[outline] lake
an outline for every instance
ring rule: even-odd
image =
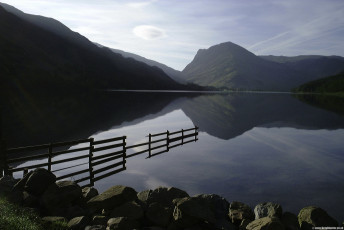
[[[199,127],[198,141],[186,144],[154,157],[146,159],[148,154],[140,155],[127,159],[126,170],[96,182],[95,187],[101,192],[113,185],[120,184],[133,187],[137,191],[155,188],[159,186],[172,186],[180,188],[192,195],[203,193],[213,193],[223,196],[229,201],[241,201],[253,207],[260,202],[270,201],[280,203],[284,210],[297,214],[301,208],[311,205],[319,206],[339,221],[344,221],[344,116],[303,102],[289,94],[267,93],[190,94],[183,92],[177,93],[121,92],[109,92],[107,96],[99,101],[95,97],[86,104],[97,111],[90,112],[79,103],[60,114],[67,125],[63,128],[58,128],[59,122],[54,122],[56,118],[50,118],[52,124],[57,124],[39,132],[48,134],[43,137],[37,136],[34,140],[23,139],[17,143],[36,142],[50,136],[51,140],[92,137],[97,140],[127,135],[127,146],[146,141],[148,133],[156,133],[191,128],[195,126]],[[87,115],[87,122],[81,120]],[[81,112],[74,112],[75,107]]]

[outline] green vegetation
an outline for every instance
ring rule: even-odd
[[[68,229],[67,224],[62,222],[57,222],[50,226],[45,226],[42,222],[40,217],[33,210],[26,208],[21,207],[17,205],[10,203],[5,197],[0,197],[0,229],[19,230],[39,230],[50,229],[59,230]]]
[[[344,97],[344,72],[339,73],[339,74],[332,76],[309,82],[298,87],[293,90],[294,92],[298,92],[315,93],[328,94],[336,96]]]

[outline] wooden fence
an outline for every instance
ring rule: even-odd
[[[83,186],[93,185],[97,181],[122,171],[126,169],[126,159],[132,157],[142,154],[148,153],[147,159],[169,151],[171,149],[184,144],[197,141],[198,133],[198,127],[188,129],[183,129],[179,131],[171,132],[167,131],[162,133],[153,134],[149,134],[147,142],[137,144],[129,146],[126,145],[126,136],[118,137],[102,140],[95,141],[93,138],[73,141],[15,148],[6,148],[5,143],[1,142],[0,176],[5,175],[12,175],[13,173],[23,171],[23,176],[31,169],[44,167],[57,175],[57,180],[80,176],[75,182],[78,183],[86,181],[90,183]],[[19,165],[26,162],[32,162],[33,164],[16,167],[15,165]],[[72,170],[73,168],[78,170],[64,174],[60,173]],[[47,161],[34,164],[34,161],[43,161]],[[53,169],[55,165],[63,168]],[[75,146],[72,148],[68,147]]]

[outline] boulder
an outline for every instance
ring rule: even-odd
[[[24,189],[31,194],[38,197],[41,196],[48,187],[56,182],[56,176],[51,172],[43,168],[37,168],[31,173],[26,182],[25,185]]]
[[[41,203],[46,210],[51,214],[56,215],[60,215],[64,216],[66,214],[64,210],[72,206],[73,204],[78,202],[82,196],[82,191],[80,186],[74,182],[70,181],[61,181],[54,184],[50,185],[46,191],[43,194],[41,198]]]
[[[247,230],[285,230],[285,228],[284,226],[277,217],[262,217],[264,218],[257,219],[248,224],[246,227]]]
[[[87,225],[88,225],[89,221],[89,219],[87,217],[83,216],[79,217],[76,217],[72,219],[68,222],[68,226],[70,229],[77,230],[84,230]]]
[[[39,198],[25,191],[21,194],[23,194],[23,206],[28,207],[35,208],[39,208]]]
[[[287,230],[299,230],[300,228],[300,227],[297,216],[295,214],[288,212],[284,212],[282,216],[281,221]]]
[[[87,202],[87,206],[94,212],[100,211],[104,209],[110,210],[127,202],[135,200],[137,198],[137,194],[135,190],[132,188],[124,186],[118,185],[110,188],[104,192],[94,197]]]
[[[7,196],[12,190],[15,184],[18,183],[19,180],[18,179],[14,179],[12,176],[6,175],[0,178],[0,195],[4,195]]]
[[[109,219],[107,216],[97,215],[96,217],[95,215],[92,219],[91,224],[94,225],[102,225],[106,226]]]
[[[125,217],[115,217],[117,218],[112,218],[108,220],[107,227],[108,230],[128,230],[139,229],[140,227],[140,223],[134,220],[129,219]]]
[[[173,212],[173,208],[171,207],[165,207],[161,204],[156,202],[149,205],[146,211],[146,217],[149,222],[154,225],[161,227],[167,227],[170,223],[172,219]]]
[[[87,226],[86,225],[85,230],[106,230],[106,226],[104,225],[93,225],[91,226]]]
[[[86,187],[82,189],[82,194],[86,201],[87,201],[96,196],[99,195],[98,190],[93,187]]]
[[[255,217],[255,219],[259,219],[265,217],[276,217],[281,218],[282,214],[282,208],[280,204],[269,202],[264,202],[266,203],[261,203],[257,205],[254,209]]]
[[[232,201],[229,207],[229,212],[228,217],[229,215],[230,220],[234,225],[239,226],[240,226],[243,221],[244,220],[253,221],[254,219],[254,214],[252,210],[248,205],[241,202],[236,201]]]
[[[301,229],[311,229],[314,227],[336,227],[338,226],[338,222],[330,216],[328,215],[326,211],[318,207],[313,206],[309,206],[300,210],[299,214],[298,215],[298,220],[299,224],[301,227]]]
[[[154,190],[146,190],[142,192],[138,193],[138,199],[150,206],[151,203],[159,203],[165,206],[169,206],[172,205],[172,202],[174,199],[188,197],[190,196],[184,191],[174,187],[168,187],[170,188],[164,187],[159,187]]]
[[[143,218],[144,214],[142,207],[139,205],[134,201],[131,201],[119,206],[112,210],[109,216],[110,218],[117,217],[127,217],[128,219],[137,220]]]
[[[31,171],[25,175],[24,176],[24,177],[17,182],[13,187],[12,192],[16,192],[18,191],[23,192],[27,181],[33,172],[34,171]]]
[[[178,226],[185,228],[191,227],[200,223],[207,222],[212,224],[216,223],[215,212],[208,206],[207,202],[202,199],[195,197],[184,197],[186,198],[176,199],[174,202],[176,206],[173,213],[173,217]]]

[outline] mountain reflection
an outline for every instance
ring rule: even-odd
[[[188,100],[182,104],[181,108],[186,115],[192,120],[194,124],[200,127],[200,131],[204,131],[213,136],[227,140],[235,137],[255,127],[291,127],[301,129],[309,129],[313,130],[320,129],[333,129],[344,128],[344,121],[343,117],[335,113],[311,106],[302,102],[290,95],[286,94],[246,93],[235,93],[224,95],[204,95]]]

